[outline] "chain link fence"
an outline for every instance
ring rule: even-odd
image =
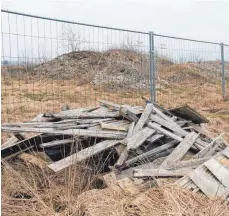
[[[1,32],[2,42],[2,122],[23,121],[30,120],[40,112],[59,111],[62,104],[67,104],[71,107],[95,106],[99,99],[111,100],[117,103],[134,105],[142,104],[142,96],[149,98],[166,107],[172,107],[187,103],[202,106],[206,103],[206,98],[222,98],[222,83],[226,83],[226,94],[228,94],[228,76],[229,46],[224,45],[224,61],[225,81],[222,82],[222,67],[221,44],[177,38],[145,32],[91,25],[12,12],[2,10]]]

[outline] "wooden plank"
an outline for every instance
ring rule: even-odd
[[[114,103],[104,100],[99,100],[98,102],[103,105],[107,107],[109,109],[118,111],[120,109],[120,105]]]
[[[162,126],[163,126],[174,132],[175,132],[179,135],[181,136],[185,136],[189,133],[187,132],[174,122],[169,121],[165,120],[162,118],[158,116],[154,115],[150,115],[150,119],[155,122]]]
[[[225,148],[222,152],[228,159],[229,157],[229,147]]]
[[[118,173],[116,177],[117,179],[121,179],[127,177],[132,177],[133,173],[133,170],[136,169],[148,168],[149,169],[157,168],[158,166],[156,165],[152,162],[148,163],[147,163],[139,165],[135,167],[133,167],[123,170],[119,173]]]
[[[73,129],[61,130],[57,130],[50,128],[26,128],[8,127],[2,126],[2,130],[4,131],[17,132],[30,132],[43,133],[54,134],[69,135],[80,136],[93,137],[97,137],[113,139],[122,139],[126,137],[126,133],[125,132],[101,131],[103,130],[99,131],[82,129]]]
[[[165,135],[179,141],[182,141],[183,139],[183,138],[177,135],[176,135],[165,129],[160,127],[161,126],[156,123],[153,123],[149,122],[148,125],[149,127],[159,131]]]
[[[193,170],[189,168],[185,168],[185,169],[172,170],[160,169],[134,169],[133,173],[133,177],[169,177],[167,176],[174,177],[183,176],[187,174]]]
[[[192,123],[188,123],[188,125],[190,125],[196,132],[204,135],[208,137],[210,135],[208,131],[204,128],[203,129],[200,125],[190,122]]]
[[[222,134],[221,134],[217,137],[208,145],[199,152],[193,157],[197,158],[202,158],[200,157],[210,156],[214,153],[218,146],[224,134],[223,132]]]
[[[188,174],[188,175],[192,180],[201,190],[204,194],[210,198],[215,198],[216,196],[220,196],[224,194],[225,192],[225,188],[220,182],[215,179],[208,173],[205,171],[207,170],[202,167],[195,169],[194,171]]]
[[[177,185],[181,187],[184,187],[185,189],[185,184],[186,186],[189,182],[193,182],[192,181],[189,176],[185,176],[174,183],[176,184],[174,185]]]
[[[152,144],[163,137],[165,136],[162,134],[156,134],[154,135],[153,135],[146,140],[148,142],[151,144]]]
[[[128,151],[127,146],[121,154],[117,162],[116,163],[115,167],[118,168],[122,166],[124,164],[128,157]]]
[[[119,111],[119,115],[122,116],[127,119],[131,121],[137,122],[139,119],[136,114],[134,110],[133,109],[132,110],[130,106],[126,105],[125,106],[121,106]]]
[[[57,125],[61,124],[62,125],[74,122],[74,123],[81,124],[90,124],[104,122],[110,122],[117,121],[113,118],[98,118],[94,119],[67,119],[56,122],[53,122],[53,125]]]
[[[205,158],[195,159],[183,161],[180,161],[172,162],[167,165],[166,169],[176,169],[188,167],[195,168],[202,164],[211,158],[212,157],[203,157]]]
[[[40,114],[33,119],[32,118],[32,122],[38,122],[42,121],[44,114],[40,113],[42,114]]]
[[[128,131],[128,129],[129,125],[121,125],[111,124],[100,122],[100,125],[102,129],[106,129],[120,131]]]
[[[11,147],[17,144],[17,142],[19,142],[26,139],[27,138],[23,135],[25,134],[20,133],[16,133],[16,134],[7,140],[6,142],[1,145],[1,150]],[[42,120],[43,114],[39,114],[39,115],[32,119],[31,122],[35,122],[36,124],[38,123],[34,121],[38,121],[38,122]]]
[[[211,159],[204,163],[204,164],[213,174],[223,185],[229,189],[229,170],[227,169],[223,166],[216,160],[213,158]]]
[[[138,161],[148,161],[149,159],[157,154],[173,147],[179,143],[180,142],[175,140],[173,141],[172,141],[168,143],[153,149],[142,154],[130,159],[126,161],[126,165],[129,166],[132,164],[136,163]]]
[[[93,146],[91,146],[76,153],[62,159],[49,165],[49,168],[56,172],[57,172],[66,168],[76,163],[87,159],[99,153],[116,145],[121,141],[117,140],[105,140]]]
[[[157,108],[154,106],[153,109],[155,112],[165,120],[169,122],[173,123],[173,120],[162,112]]]
[[[199,134],[194,133],[196,132],[191,132],[186,136],[174,150],[163,162],[160,167],[163,168],[163,167],[167,167],[169,163],[173,161],[177,161],[181,159],[191,147],[193,145],[197,138]]]
[[[155,134],[155,130],[147,127],[143,128],[142,130],[135,134],[131,137],[128,138],[123,141],[124,142],[127,144],[127,148],[128,152],[130,150],[138,149],[137,148],[144,143],[146,139],[150,137],[154,132]]]
[[[74,143],[74,140],[72,139],[64,139],[62,140],[56,140],[49,142],[40,144],[39,146],[42,148],[52,147],[66,144]]]
[[[135,125],[135,122],[132,122],[129,127],[127,135],[127,138],[130,138],[133,134],[134,129]]]
[[[154,156],[154,159],[156,159],[152,162],[142,164],[135,167],[133,167],[123,170],[117,175],[117,179],[120,179],[126,177],[132,177],[133,169],[138,168],[150,168],[148,169],[158,168],[159,165],[158,162],[159,159],[164,159],[162,158],[168,155],[172,152],[172,149],[167,149],[169,150],[166,150],[162,152],[161,152]]]
[[[152,105],[154,104],[147,104],[144,110],[144,111],[141,116],[136,125],[134,129],[134,133],[136,133],[140,131],[146,123],[147,119],[148,121],[149,116],[152,111],[154,106]]]
[[[128,157],[128,149],[125,147],[121,153],[119,158],[117,162],[116,163],[116,167],[120,167],[124,164]],[[134,125],[135,127],[135,122],[132,122],[130,125],[129,129],[128,130],[127,137],[125,138],[129,138],[133,135]],[[119,146],[121,145],[123,146],[121,143]]]
[[[91,112],[87,112],[81,111],[82,112],[76,111],[75,112],[71,110],[65,111],[59,112],[61,113],[55,113],[51,115],[56,118],[68,119],[72,119],[77,118],[75,119],[82,118],[107,118],[118,117],[120,116],[118,111],[112,112],[111,112],[107,110],[101,109],[102,110],[97,109],[97,110]]]
[[[26,139],[18,142],[14,145],[7,148],[1,150],[1,157],[4,158],[10,158],[21,153],[30,149],[32,150],[32,149],[36,150],[39,149],[39,145],[42,143],[44,143],[52,141],[58,139],[65,139],[66,137],[69,138],[68,136],[60,135],[50,135],[46,136],[43,134],[39,134],[34,136],[33,136]]]
[[[19,140],[17,137],[13,136],[9,138],[9,140],[8,138],[6,142],[1,145],[1,150],[3,150],[12,146],[16,144]]]

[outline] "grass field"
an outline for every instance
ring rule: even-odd
[[[59,111],[63,104],[68,104],[72,108],[92,106],[96,106],[97,100],[102,99],[109,100],[121,104],[140,105],[144,104],[141,98],[143,96],[150,98],[149,90],[145,89],[134,90],[134,89],[107,90],[104,86],[97,86],[89,84],[83,84],[79,85],[79,81],[75,80],[45,80],[39,81],[29,80],[31,81],[11,79],[2,79],[2,122],[12,122],[29,121],[40,113],[46,112]],[[188,82],[166,85],[162,80],[157,87],[157,102],[161,105],[167,108],[177,107],[186,103],[208,118],[210,122],[207,124],[207,128],[214,136],[224,131],[226,139],[229,140],[229,102],[228,98],[222,98],[220,82],[211,83],[207,82],[199,83],[193,82],[189,80]]]

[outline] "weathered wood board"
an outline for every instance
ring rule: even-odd
[[[197,138],[199,134],[194,133],[196,132],[192,132],[188,134],[180,143],[174,150],[164,161],[161,165],[160,167],[162,168],[167,166],[170,162],[177,161],[181,160],[182,158],[191,147],[193,145]]]
[[[80,151],[76,153],[62,159],[49,165],[49,168],[56,172],[57,172],[66,168],[76,163],[87,159],[99,153],[116,145],[121,141],[118,140],[107,140],[103,141]]]

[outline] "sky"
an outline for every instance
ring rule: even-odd
[[[152,31],[159,34],[163,34],[181,37],[219,42],[223,42],[229,44],[229,0],[209,1],[181,0],[112,0],[68,0],[64,1],[48,0],[9,0],[2,2],[2,9],[6,9],[20,12],[69,20],[88,23],[123,28],[134,29],[144,31]]]
[[[147,32],[152,31],[157,34],[167,35],[215,42],[229,44],[229,0],[208,1],[204,0],[123,0],[68,0],[64,1],[46,0],[9,0],[7,1],[2,1],[2,9],[42,16],[92,24],[143,31]],[[159,40],[157,46],[170,46],[172,42],[179,50],[178,42]],[[16,46],[16,38],[11,37],[11,47],[5,47],[5,55],[9,55],[9,50]],[[47,47],[46,43],[40,40],[39,47]],[[3,22],[3,31],[8,31],[6,22]],[[17,27],[14,20],[11,26],[11,30]],[[214,52],[218,52],[218,49],[212,48],[206,47]],[[4,40],[7,44],[8,36],[4,35]],[[100,36],[103,41],[104,36]],[[27,44],[28,47],[33,44]],[[22,52],[22,48],[18,49]],[[17,50],[11,52],[11,54]]]

